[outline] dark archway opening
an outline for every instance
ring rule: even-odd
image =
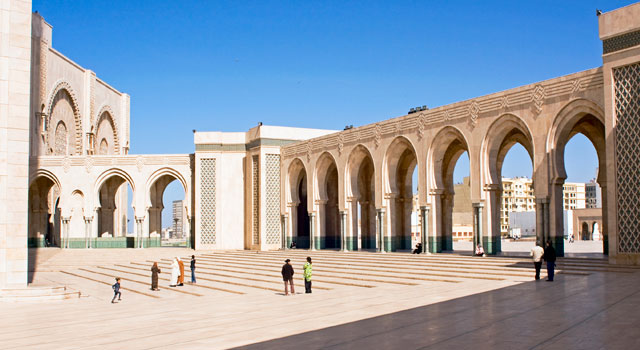
[[[310,249],[310,226],[308,208],[307,183],[306,175],[303,170],[301,173],[297,187],[297,191],[299,202],[297,206],[296,221],[297,225],[296,240],[296,244],[297,248],[306,249]]]

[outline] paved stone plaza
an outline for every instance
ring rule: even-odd
[[[211,349],[241,347],[261,349],[425,349],[640,349],[640,149],[640,2],[605,13],[598,11],[598,35],[602,42],[602,66],[432,108],[412,108],[408,114],[340,130],[258,125],[242,132],[194,131],[192,154],[130,154],[131,98],[53,47],[53,26],[32,9],[31,0],[0,0],[0,217],[0,349]],[[602,190],[601,241],[567,243],[564,222],[565,147],[578,132],[588,139],[596,152],[599,171],[595,180]],[[502,168],[507,152],[519,143],[530,155],[533,171],[530,199],[535,199],[535,239],[513,243],[502,238]],[[454,168],[459,157],[466,152],[469,157],[470,242],[456,242],[461,232],[454,232]],[[164,192],[174,180],[183,187],[184,199],[172,209],[183,219],[173,223],[188,248],[162,248]],[[559,257],[555,282],[535,281],[533,265],[527,254],[535,241],[552,243]],[[198,283],[169,288],[170,262],[177,255],[187,263],[196,254]],[[289,257],[296,271],[296,296],[284,296],[280,268]],[[307,256],[313,256],[313,294],[302,294],[302,266]],[[155,261],[162,270],[159,291],[150,290],[150,268]],[[123,300],[113,304],[111,284],[120,276]],[[475,246],[484,247],[487,257],[469,256]],[[408,254],[418,240],[427,254]],[[597,55],[601,52],[575,52],[579,55]],[[115,69],[128,63],[114,60]]]
[[[611,348],[640,341],[635,333],[621,332],[635,323],[640,310],[640,275],[637,268],[609,265],[606,260],[565,258],[558,261],[559,274],[553,283],[533,281],[533,268],[529,259],[502,257],[477,258],[455,254],[417,255],[402,253],[379,254],[366,252],[349,253],[297,250],[282,252],[227,251],[223,252],[197,252],[197,284],[168,288],[168,259],[176,255],[186,259],[194,252],[186,249],[153,248],[142,250],[112,249],[97,255],[88,250],[40,249],[33,280],[34,285],[58,283],[81,291],[82,298],[55,302],[2,304],[4,317],[0,323],[4,349],[78,349],[225,348],[248,345],[257,348],[289,349],[344,348],[418,348],[428,346],[436,348],[467,347],[504,349],[542,347],[601,348],[604,342]],[[285,257],[290,257],[296,272],[296,296],[283,296],[280,268]],[[314,258],[314,294],[302,294],[301,267],[307,254]],[[160,292],[149,291],[151,261],[160,261]],[[122,277],[123,301],[110,304],[114,276]]]

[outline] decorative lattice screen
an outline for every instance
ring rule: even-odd
[[[613,69],[615,93],[616,133],[615,151],[616,163],[616,176],[618,252],[623,253],[640,253],[640,107],[640,63],[634,64]]]
[[[265,167],[266,175],[265,185],[266,189],[265,193],[266,205],[266,236],[267,244],[281,244],[280,205],[280,155],[276,154],[267,154],[265,157]]]
[[[201,237],[200,239],[202,244],[216,244],[216,159],[201,159],[200,176],[200,197]]]
[[[259,205],[260,201],[260,179],[259,160],[259,156],[252,156],[252,234],[253,244],[259,244],[260,233],[259,230],[260,226],[259,225],[260,217],[259,213],[260,209]]]

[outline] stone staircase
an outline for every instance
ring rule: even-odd
[[[45,286],[40,287],[38,286],[30,286],[26,288],[10,288],[0,289],[0,302],[36,302],[71,299],[76,299],[81,296],[80,292],[76,290],[71,290],[64,286],[49,287]]]
[[[534,280],[534,269],[530,259],[505,257],[475,257],[453,254],[416,255],[404,253],[342,252],[326,250],[312,252],[308,250],[196,252],[186,249],[159,248],[155,249],[74,250],[64,251],[48,258],[43,265],[38,265],[34,270],[34,276],[39,276],[51,282],[63,283],[94,297],[110,299],[112,295],[110,287],[114,282],[114,277],[120,277],[123,291],[129,299],[150,299],[215,297],[283,293],[283,285],[280,270],[286,258],[291,259],[295,270],[294,281],[297,292],[303,292],[302,267],[307,256],[312,256],[314,265],[313,290],[317,293],[330,293],[336,291],[354,291],[359,289],[382,288],[397,291],[406,288],[417,288],[452,285],[465,286],[483,284],[510,285]],[[611,265],[604,259],[588,259],[560,258],[557,263],[557,274],[579,278],[595,273],[635,273],[639,267]],[[185,263],[185,282],[190,281],[189,261],[192,254],[197,256],[197,284],[186,283],[183,287],[169,287],[170,266],[173,256],[179,256]],[[163,272],[159,277],[160,292],[150,290],[150,267],[156,261]],[[547,277],[543,268],[542,277]]]

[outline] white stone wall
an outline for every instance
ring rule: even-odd
[[[43,112],[46,118],[50,118],[53,107],[52,102],[55,95],[60,89],[64,89],[71,95],[75,112],[81,126],[78,135],[81,139],[81,151],[74,153],[77,155],[88,154],[100,148],[99,140],[90,145],[87,133],[98,132],[98,118],[106,111],[110,114],[114,122],[114,133],[116,148],[111,147],[110,154],[125,154],[129,143],[129,96],[117,90],[97,77],[93,71],[84,68],[53,48],[52,42],[53,38],[52,27],[38,14],[33,13],[32,18],[32,53],[31,67],[32,71],[31,106],[34,112],[31,130],[32,141],[31,156],[43,156],[48,155],[48,150],[51,146],[51,131],[48,132],[49,142],[43,136],[42,115],[38,114]],[[56,127],[47,124],[47,128]]]
[[[247,249],[262,250],[277,249],[281,247],[280,194],[280,146],[298,140],[325,135],[336,131],[327,130],[269,126],[260,125],[245,132],[198,132],[194,134],[194,142],[196,146],[194,180],[195,216],[195,245],[197,249]]]
[[[19,286],[26,286],[28,265],[27,230],[29,128],[30,63],[31,49],[31,0],[1,0],[0,5],[0,287]]]
[[[197,152],[195,158],[195,223],[195,248],[200,249],[244,249],[244,216],[240,213],[244,213],[244,181],[243,166],[245,151],[237,152],[231,151],[227,152],[215,151],[213,152]],[[215,222],[215,227],[207,227],[206,237],[203,237],[203,222],[209,226],[211,222]],[[215,200],[214,204],[207,198],[212,198],[207,194],[216,191],[212,195]],[[208,167],[203,170],[203,161],[210,162]],[[209,183],[203,187],[203,181],[214,181],[213,186]],[[203,205],[207,205],[208,209],[203,212]],[[215,162],[215,178],[212,168]]]

